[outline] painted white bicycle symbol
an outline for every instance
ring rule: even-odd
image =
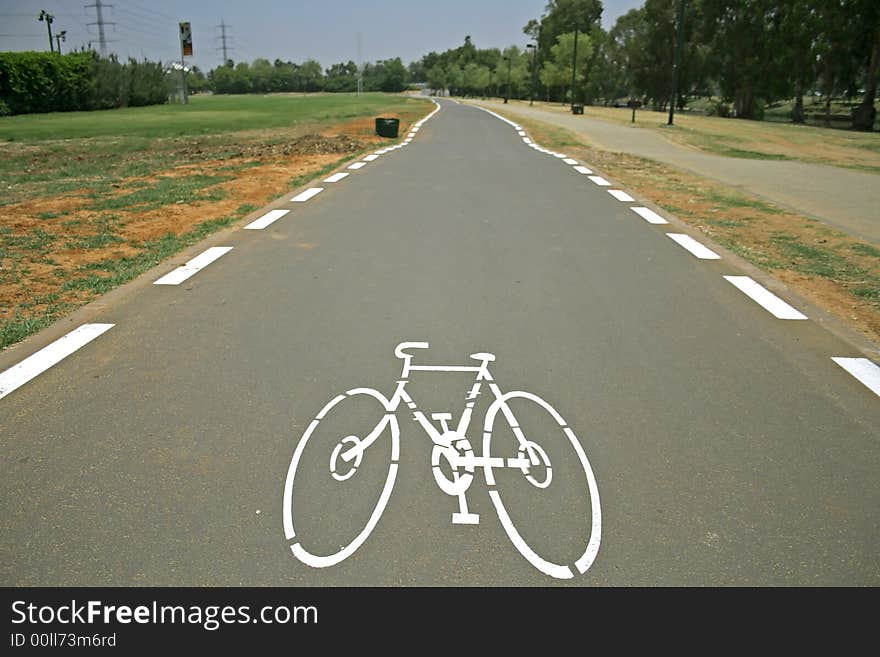
[[[521,474],[536,489],[547,489],[553,481],[553,466],[547,453],[538,442],[527,437],[513,413],[509,402],[517,398],[536,404],[550,415],[578,458],[574,468],[588,492],[590,502],[589,535],[582,537],[583,554],[571,564],[580,574],[586,573],[598,553],[601,537],[601,516],[598,489],[590,463],[575,434],[558,412],[546,401],[534,394],[522,391],[502,392],[489,373],[489,363],[496,359],[491,353],[475,353],[469,357],[480,362],[478,366],[416,366],[407,350],[428,348],[428,342],[403,342],[396,347],[394,355],[403,360],[402,375],[390,399],[372,388],[354,388],[331,399],[305,430],[294,452],[285,482],[283,505],[283,526],[293,554],[302,562],[312,567],[323,568],[335,565],[352,555],[364,542],[375,528],[387,505],[398,473],[400,431],[396,413],[402,402],[433,443],[431,461],[434,478],[439,488],[447,495],[458,498],[459,510],[452,514],[452,524],[479,525],[479,515],[469,511],[466,495],[474,479],[475,471],[480,468],[499,519],[511,542],[535,568],[552,577],[566,580],[574,576],[572,566],[566,563],[555,563],[540,556],[527,543],[514,525],[496,486],[496,470],[508,469]],[[330,475],[335,482],[347,482],[356,477],[367,450],[390,428],[392,442],[386,476],[383,463],[380,475],[385,476],[383,489],[365,525],[351,541],[328,554],[316,554],[303,547],[302,538],[297,532],[299,501],[294,495],[295,482],[305,476],[302,455],[320,424],[343,402],[352,398],[375,399],[382,405],[382,416],[375,427],[363,434],[331,438],[333,447],[323,476]],[[477,379],[465,398],[465,407],[456,428],[450,429],[451,413],[433,413],[429,420],[406,391],[410,373],[415,371],[434,372],[473,372]],[[467,435],[474,406],[484,383],[495,397],[484,418],[482,456],[476,456]],[[492,456],[492,439],[497,420],[503,419],[519,444],[516,456]]]

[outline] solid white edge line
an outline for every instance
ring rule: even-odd
[[[867,358],[859,358],[831,357],[832,360],[869,389],[880,397],[880,367]],[[2,390],[0,390],[0,395],[2,395]]]
[[[11,393],[110,329],[115,324],[93,323],[82,325],[23,360],[0,374],[0,399]]]
[[[322,188],[310,188],[293,197],[290,201],[293,202],[305,202],[309,200],[320,193],[325,190]]]
[[[183,265],[154,281],[153,285],[177,285],[187,280],[201,270],[233,249],[233,247],[211,247],[206,250]]]
[[[684,234],[671,233],[667,233],[667,236],[696,257],[700,259],[715,260],[720,259],[719,255],[688,235]]]
[[[633,202],[635,199],[625,192],[621,190],[615,190],[606,190],[609,194],[619,201],[624,202]]]
[[[334,174],[323,180],[323,182],[328,183],[335,183],[349,176],[350,174],[346,172],[339,172]]]
[[[748,276],[724,276],[725,279],[758,304],[777,318],[787,320],[807,320],[807,317]]]
[[[630,209],[651,224],[666,224],[669,222],[652,210],[646,207],[631,207]]]
[[[290,209],[273,209],[244,227],[245,230],[260,230],[265,228],[288,213],[289,213]]]

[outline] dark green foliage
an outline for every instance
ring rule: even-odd
[[[92,51],[62,54],[39,52],[0,52],[0,115],[103,109],[160,104],[166,102],[168,94],[166,74],[161,64],[130,59],[127,63],[121,63],[113,56],[104,60]]]
[[[216,94],[229,94],[287,92],[352,92],[357,90],[358,69],[354,62],[338,63],[324,71],[317,61],[311,59],[299,64],[276,59],[273,63],[261,58],[250,63],[242,62],[235,64],[229,62],[209,72],[207,78],[207,84]],[[409,76],[408,71],[399,58],[364,64],[363,71],[363,91],[399,92],[406,89]]]

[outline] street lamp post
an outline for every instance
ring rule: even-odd
[[[506,94],[504,100],[504,104],[507,104],[511,91],[511,84],[510,80],[511,76],[511,64],[512,56],[505,56],[503,57],[507,62],[507,79]]]
[[[678,94],[680,62],[683,39],[683,22],[684,16],[685,0],[678,0],[677,26],[676,35],[676,41],[673,58],[672,85],[669,101],[670,105],[667,125],[672,126],[674,119],[674,112]]]
[[[532,57],[530,93],[530,106],[533,106],[534,99],[535,83],[535,79],[537,59],[537,48],[535,44],[527,44],[526,48],[532,50]]]
[[[60,43],[66,41],[66,30],[63,30],[56,35],[55,34],[55,38],[57,45],[57,50],[58,54],[61,54],[61,48]]]
[[[51,25],[55,17],[44,10],[41,11],[38,17],[39,21],[43,22],[45,21],[47,25],[48,35],[50,48],[50,52],[54,52],[53,38],[51,29]]]
[[[574,44],[573,48],[572,71],[571,94],[571,109],[573,112],[575,101],[576,68],[577,49],[578,33],[577,26],[574,30]]]

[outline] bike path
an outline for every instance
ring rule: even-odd
[[[604,150],[629,153],[684,169],[740,189],[746,193],[758,196],[803,215],[813,217],[845,232],[880,244],[880,183],[876,174],[837,167],[803,162],[735,158],[711,154],[674,143],[649,130],[626,126],[588,117],[571,115],[566,108],[532,107],[514,102],[504,106],[501,102],[476,100],[471,102],[511,114],[545,121],[576,132]]]
[[[479,526],[450,525],[457,502],[439,492],[430,469],[431,444],[406,412],[397,413],[401,431],[399,473],[385,513],[359,551],[335,567],[315,570],[292,557],[282,529],[282,488],[297,440],[330,398],[361,385],[392,394],[401,369],[393,348],[402,341],[429,341],[431,349],[415,352],[416,363],[465,364],[471,352],[493,352],[492,374],[503,390],[527,390],[550,402],[574,429],[593,467],[602,503],[602,544],[590,570],[566,582],[571,585],[878,584],[880,504],[877,397],[829,359],[859,354],[812,321],[778,321],[721,277],[740,273],[728,261],[699,261],[561,160],[529,149],[510,126],[475,108],[445,102],[408,147],[383,155],[305,204],[284,204],[292,211],[263,231],[234,231],[208,242],[234,249],[178,287],[141,285],[92,309],[90,321],[114,323],[112,330],[0,401],[3,519],[0,581],[8,585],[139,584],[172,585],[544,585],[560,583],[536,570],[512,545],[495,514],[480,475],[467,495]],[[503,484],[510,515],[531,541],[553,555],[575,551],[589,513],[583,486],[570,477],[572,460],[550,431],[540,438],[553,452],[558,481],[543,491],[508,477]],[[324,550],[367,516],[387,473],[388,445],[378,444],[350,489],[327,478],[329,453],[304,456],[304,470],[315,477],[305,525]],[[467,376],[413,375],[412,393],[424,410],[460,412],[472,382]],[[376,408],[357,408],[350,426],[367,426]],[[484,395],[470,439],[480,446]],[[543,422],[524,411],[523,422]]]

